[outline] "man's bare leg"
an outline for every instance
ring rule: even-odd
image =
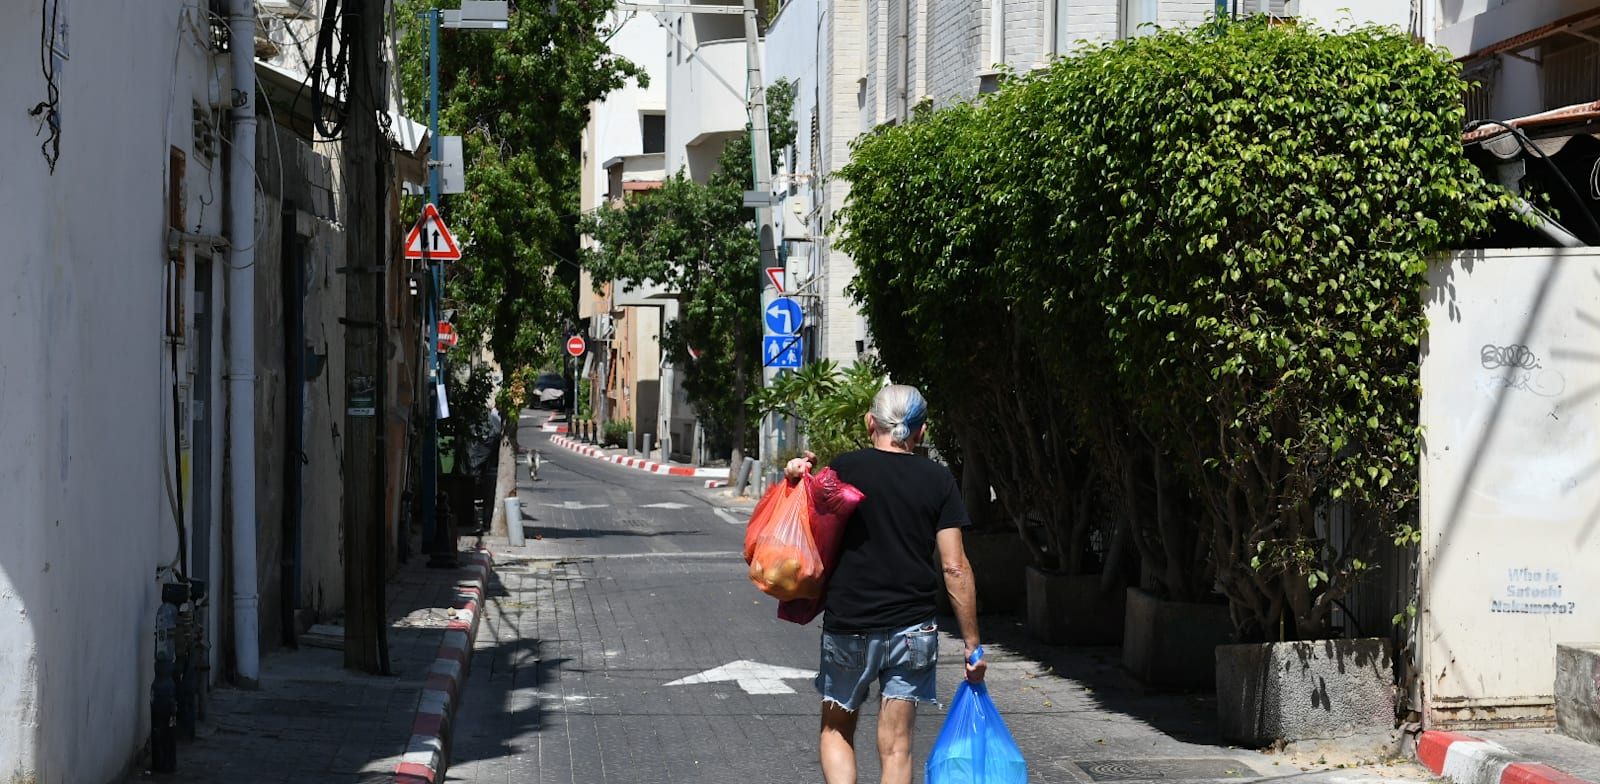
[[[912,750],[914,722],[916,713],[916,701],[902,699],[884,699],[881,703],[877,729],[877,742],[881,763],[881,784],[911,784],[913,771]]]
[[[856,784],[857,769],[854,740],[859,713],[848,711],[835,702],[825,700],[822,704],[820,748],[820,761],[825,780],[829,784]]]

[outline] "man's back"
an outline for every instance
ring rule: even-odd
[[[846,526],[840,555],[828,584],[824,622],[825,630],[847,632],[892,628],[925,622],[934,614],[938,580],[935,536],[939,529],[967,525],[967,520],[954,479],[946,468],[920,455],[869,448],[839,455],[829,464],[842,479],[860,489],[865,497]]]

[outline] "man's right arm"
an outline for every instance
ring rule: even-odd
[[[977,621],[975,581],[965,551],[960,527],[939,529],[936,538],[947,593],[964,642],[964,659],[968,659],[981,643]],[[966,663],[966,676],[971,683],[981,683],[985,674],[987,663],[980,659],[976,664]]]

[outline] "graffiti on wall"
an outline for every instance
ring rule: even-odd
[[[1528,346],[1517,344],[1498,346],[1494,344],[1485,344],[1480,348],[1479,363],[1484,369],[1496,372],[1479,380],[1478,385],[1481,390],[1488,392],[1500,389],[1524,391],[1542,397],[1556,397],[1564,391],[1566,383],[1564,376],[1558,372],[1542,366],[1540,359]]]
[[[1562,574],[1558,569],[1515,567],[1504,570],[1504,583],[1490,599],[1490,613],[1542,615],[1573,615],[1576,611],[1576,602],[1570,598],[1568,590],[1562,583]]]

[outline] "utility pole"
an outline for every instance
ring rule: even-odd
[[[344,667],[376,674],[389,672],[386,630],[384,536],[386,500],[383,486],[386,463],[381,432],[385,419],[383,394],[387,331],[383,303],[387,253],[381,217],[384,204],[385,167],[379,151],[382,143],[377,126],[378,95],[386,77],[378,56],[384,27],[383,0],[345,0],[355,8],[339,22],[350,27],[348,99],[342,155],[345,163],[346,209],[346,317],[341,320],[345,328],[347,411],[345,416],[343,522],[346,613]]]
[[[747,57],[747,92],[750,121],[754,191],[763,201],[755,208],[760,257],[756,284],[761,292],[760,300],[763,310],[779,293],[774,282],[765,273],[765,269],[778,266],[775,238],[772,222],[771,191],[772,165],[767,110],[761,60],[757,11],[755,0],[744,0],[744,20]],[[769,462],[776,455],[776,414],[762,416],[759,431],[759,464],[763,477]],[[755,350],[754,355],[762,364],[762,384],[769,387],[775,379],[776,370],[768,367],[763,350]],[[736,439],[733,466],[742,463],[742,452]],[[764,480],[757,487],[764,488]]]

